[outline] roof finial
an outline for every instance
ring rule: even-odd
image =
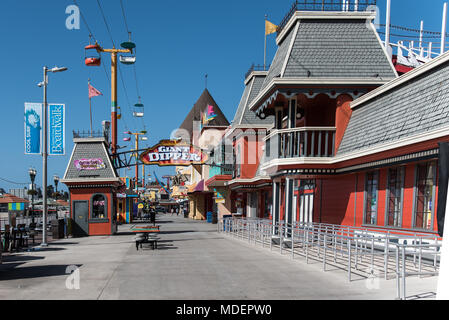
[[[208,74],[205,74],[205,89],[207,89],[207,82]]]

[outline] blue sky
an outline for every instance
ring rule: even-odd
[[[276,24],[280,22],[292,5],[293,0],[239,0],[217,1],[213,0],[171,1],[123,0],[128,26],[137,45],[137,60],[136,67],[139,90],[146,112],[144,120],[132,118],[132,107],[138,99],[133,67],[121,66],[126,88],[126,95],[119,76],[118,83],[118,100],[124,120],[119,121],[119,145],[125,145],[122,141],[125,128],[133,131],[147,129],[149,139],[145,146],[152,146],[162,139],[169,138],[171,132],[179,126],[204,89],[204,75],[208,73],[208,88],[227,118],[232,121],[243,90],[243,77],[252,63],[263,64],[264,28],[264,15],[268,14],[269,20]],[[68,30],[65,25],[67,6],[73,4],[73,0],[2,0],[2,9],[0,13],[0,33],[3,43],[0,58],[1,69],[0,86],[1,95],[0,142],[2,153],[0,160],[0,178],[20,183],[29,182],[28,169],[31,165],[37,169],[37,184],[42,185],[42,157],[24,155],[23,118],[24,102],[42,102],[42,89],[36,86],[42,79],[42,66],[64,66],[70,68],[67,72],[49,75],[48,102],[66,103],[66,156],[49,158],[48,173],[50,184],[54,174],[63,175],[73,147],[72,130],[89,130],[89,106],[87,92],[87,79],[105,95],[93,99],[94,129],[100,129],[101,121],[110,119],[110,85],[103,67],[89,68],[84,65],[84,46],[88,44],[88,30],[82,22],[80,30]],[[443,0],[433,0],[425,2],[415,0],[392,0],[392,24],[419,29],[420,20],[424,20],[425,31],[441,31]],[[77,0],[79,5],[95,37],[103,47],[109,48],[112,44],[96,1],[92,0]],[[119,0],[100,0],[111,30],[116,45],[128,39]],[[275,38],[272,34],[268,39],[268,64],[276,52]],[[385,23],[385,0],[378,0],[381,15],[380,22]],[[0,180],[0,187],[7,189],[24,186]],[[160,175],[171,173],[173,169],[147,168],[147,173],[154,170]],[[110,77],[110,65],[108,56],[102,55],[107,72]]]

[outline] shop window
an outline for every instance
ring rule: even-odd
[[[402,223],[402,206],[403,196],[404,174],[404,168],[394,168],[388,170],[387,199],[387,209],[386,226],[395,227],[401,227]]]
[[[378,172],[370,172],[366,174],[365,195],[365,213],[364,224],[376,225],[377,221],[377,210],[378,200],[377,196],[378,190]]]
[[[435,162],[428,162],[430,163],[418,164],[416,172],[415,197],[414,212],[414,227],[416,228],[429,230],[432,229],[433,214],[435,201],[435,186],[436,166]]]
[[[107,201],[105,196],[100,194],[99,194],[92,196],[92,214],[91,218],[94,219],[106,219],[108,218],[107,209]]]

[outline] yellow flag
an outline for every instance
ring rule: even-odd
[[[265,25],[265,27],[266,31],[265,29],[265,35],[268,35],[276,32],[277,30],[277,26],[269,21],[267,19]]]

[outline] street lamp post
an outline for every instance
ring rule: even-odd
[[[54,175],[53,180],[54,178],[55,190],[55,200],[57,200],[58,191],[57,187],[58,189],[58,184],[60,179],[58,175]]]
[[[47,114],[47,98],[48,72],[56,73],[61,72],[68,70],[64,67],[60,68],[56,67],[50,69],[44,65],[43,70],[43,81],[37,86],[42,87],[43,85],[43,110],[44,108],[43,117],[43,155],[43,213],[42,236],[42,241],[41,246],[47,246],[47,213],[48,215],[47,208],[47,169],[48,147],[48,138],[47,127],[48,123]]]
[[[30,168],[28,172],[29,172],[31,183],[31,189],[30,187],[31,193],[31,198],[32,196],[31,203],[32,221],[33,224],[34,222],[34,198],[35,186],[34,182],[36,177],[37,173],[36,169],[32,168]]]

